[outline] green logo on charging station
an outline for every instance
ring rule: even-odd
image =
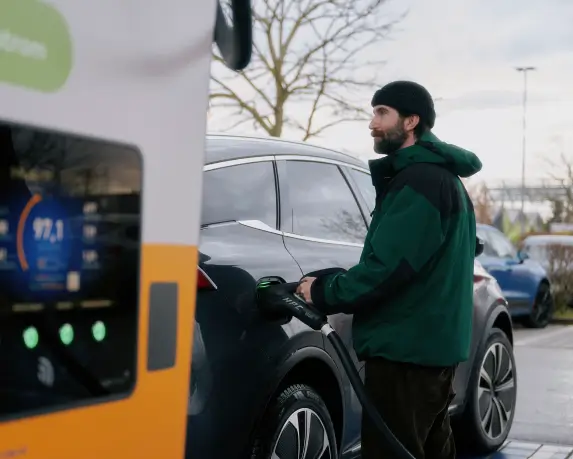
[[[63,16],[53,7],[39,0],[0,0],[0,81],[44,92],[54,92],[61,88],[65,83],[71,71],[72,65],[72,43],[67,24]]]

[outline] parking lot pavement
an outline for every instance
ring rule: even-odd
[[[518,398],[513,426],[509,436],[510,440],[516,440],[565,445],[573,444],[573,326],[552,325],[540,330],[523,329],[516,327],[514,340],[517,371]]]
[[[573,458],[573,445],[569,446],[533,443],[531,442],[508,441],[501,450],[487,457],[487,459],[568,459]],[[485,457],[479,458],[476,457],[472,458],[467,457],[463,459],[486,459]]]

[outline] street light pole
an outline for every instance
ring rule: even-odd
[[[516,70],[523,73],[523,103],[522,126],[522,159],[521,194],[521,235],[525,234],[525,194],[526,148],[526,125],[527,103],[527,73],[537,69],[534,67],[529,66],[527,67],[516,67]]]

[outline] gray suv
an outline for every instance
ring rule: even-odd
[[[322,336],[297,320],[269,322],[260,316],[255,300],[257,283],[278,277],[286,282],[298,281],[304,273],[335,266],[349,269],[359,258],[375,200],[368,168],[363,162],[341,153],[305,144],[277,140],[217,135],[207,137],[203,194],[202,224],[198,273],[198,290],[188,417],[187,458],[261,459],[351,458],[360,456],[360,407],[332,347]],[[505,441],[513,419],[516,397],[516,370],[512,347],[512,324],[505,300],[495,280],[476,262],[474,277],[474,333],[470,359],[459,367],[455,381],[456,395],[451,407],[458,444],[477,452],[495,450]],[[351,350],[351,316],[341,314],[329,317],[330,322]],[[352,352],[356,365],[363,376],[363,365]]]

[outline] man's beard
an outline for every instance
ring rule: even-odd
[[[374,141],[374,150],[376,153],[389,155],[394,153],[401,148],[407,139],[407,134],[399,120],[396,125],[391,129],[384,133],[380,132],[381,136],[381,141]]]

